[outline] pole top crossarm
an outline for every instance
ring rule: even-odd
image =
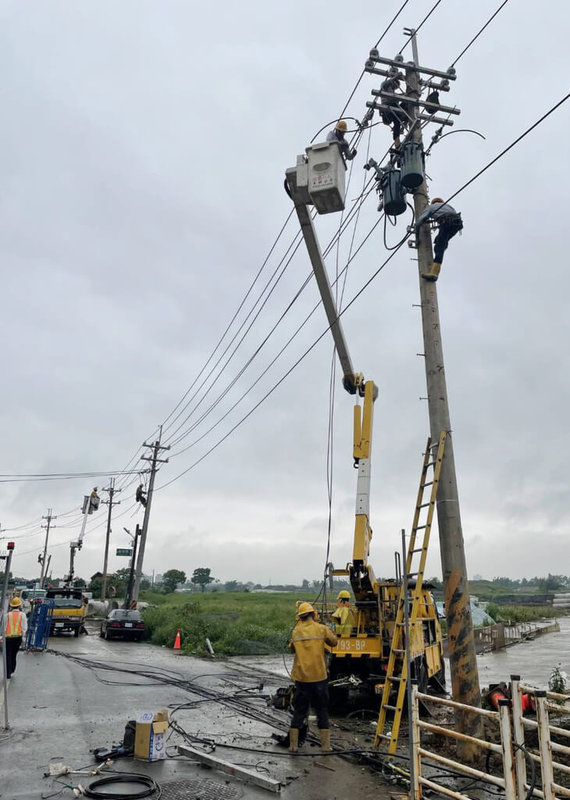
[[[447,71],[435,70],[431,68],[424,67],[414,64],[414,62],[404,62],[403,57],[401,56],[391,59],[380,56],[377,49],[370,50],[369,58],[365,63],[365,71],[369,71],[369,67],[373,68],[376,63],[383,64],[398,68],[410,69],[422,74],[426,74],[431,76],[449,80],[456,80],[456,70],[451,66]]]
[[[433,122],[439,125],[449,126],[453,126],[453,121],[442,117],[435,117],[428,114],[421,113],[416,116],[416,119]],[[367,107],[381,111],[390,111],[394,109],[392,107],[379,104],[374,101],[367,101],[366,103]]]
[[[448,113],[451,114],[458,115],[462,112],[455,107],[444,106],[430,101],[424,101],[410,96],[406,96],[403,101],[407,104],[427,108],[428,106],[436,108],[438,112]],[[391,99],[398,102],[402,100],[402,95],[386,92],[376,89],[372,89],[370,93],[374,96],[381,96],[381,97],[389,100]]]

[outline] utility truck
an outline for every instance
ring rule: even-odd
[[[422,528],[431,527],[431,515],[425,526],[419,524],[421,507],[430,505],[432,515],[439,471],[432,482],[427,480],[426,471],[433,464],[431,443],[428,443],[410,542],[409,556],[420,553],[420,568],[412,575],[408,558],[403,577],[378,579],[368,561],[372,534],[369,517],[372,437],[374,406],[378,393],[376,385],[354,370],[313,222],[312,205],[320,215],[344,210],[344,183],[346,167],[338,145],[333,142],[316,144],[306,149],[306,155],[298,156],[296,166],[286,171],[286,189],[293,201],[342,369],[344,388],[355,397],[353,464],[358,469],[354,534],[352,558],[342,570],[329,565],[329,576],[347,576],[355,599],[354,625],[348,635],[339,636],[336,647],[328,647],[330,697],[343,700],[355,695],[379,702],[378,694],[387,707],[397,699],[408,675],[418,680],[421,692],[430,686],[441,691],[445,682],[442,637],[436,606],[429,586],[423,582],[423,569],[427,552],[427,536],[419,546],[415,534]],[[429,503],[423,503],[423,490],[433,485]],[[328,621],[330,609],[320,609],[324,620]],[[405,620],[403,611],[405,598],[408,605]],[[442,452],[441,442],[435,462]]]

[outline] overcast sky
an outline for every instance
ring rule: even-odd
[[[401,0],[205,3],[142,0],[55,2],[5,0],[0,11],[0,61],[2,112],[0,131],[0,246],[2,250],[2,432],[0,521],[16,544],[13,572],[34,577],[43,540],[40,518],[53,508],[52,573],[61,576],[68,568],[70,540],[79,534],[82,495],[109,485],[108,477],[11,482],[12,475],[135,470],[116,479],[121,505],[114,507],[111,548],[124,547],[142,512],[133,504],[144,441],[153,441],[162,422],[170,460],[157,475],[144,571],[209,567],[216,579],[282,583],[318,578],[323,574],[327,536],[326,452],[332,343],[327,335],[241,425],[229,433],[283,377],[327,327],[320,307],[282,353],[282,349],[319,300],[314,281],[295,299],[311,268],[304,247],[283,260],[299,229],[291,219],[220,349],[215,347],[250,289],[291,209],[282,177],[318,131],[340,115],[372,48],[400,6]],[[469,574],[515,577],[569,572],[570,499],[568,481],[570,384],[568,218],[567,214],[569,101],[453,201],[466,226],[447,251],[438,290],[459,491]],[[390,577],[402,527],[409,531],[428,428],[417,268],[412,251],[404,246],[342,317],[354,365],[377,384],[371,496],[372,562],[377,575]],[[441,101],[462,109],[454,127],[484,134],[458,133],[441,140],[426,163],[432,196],[448,197],[568,93],[567,36],[570,9],[566,1],[511,0],[457,64],[457,80]],[[499,0],[443,0],[419,32],[420,64],[445,71],[500,4]],[[356,474],[352,466],[352,402],[336,376],[332,559],[339,568],[351,558]],[[387,257],[380,223],[349,267],[344,296],[346,305]],[[380,123],[362,138],[350,172],[349,203],[362,193],[366,152],[380,161],[391,141],[390,131]],[[373,193],[327,263],[333,276],[379,218]],[[102,568],[106,507],[89,522],[75,572],[85,578]],[[432,0],[411,0],[379,46],[392,59],[406,41],[401,29],[418,25],[432,7]],[[361,120],[379,76],[363,75],[345,114]],[[323,249],[339,225],[339,215],[316,220]],[[386,231],[389,246],[403,237],[408,217]],[[436,535],[427,572],[441,575]],[[126,559],[111,556],[110,570],[126,566]]]

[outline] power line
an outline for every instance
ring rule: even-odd
[[[178,444],[196,428],[198,424],[204,420],[208,413],[214,409],[234,385],[261,350],[267,342],[303,291],[312,279],[312,272],[309,272],[303,283],[296,293],[293,299],[289,302],[287,307],[258,348],[238,374],[225,389],[223,394],[214,401],[206,413],[186,431],[175,440],[171,440],[172,445]],[[330,242],[325,250],[324,256],[329,254],[339,237],[343,234],[354,217],[355,212],[358,213],[358,209],[370,192],[363,194],[356,200],[350,213]],[[297,334],[310,317],[321,304],[317,304],[306,319],[289,340],[286,345],[270,363],[265,371],[273,365],[275,361]],[[257,384],[262,376],[260,376],[247,390],[223,417],[212,427],[216,427]],[[173,457],[188,449],[197,442],[188,447],[178,451],[171,456]],[[211,428],[204,435],[211,432]],[[205,437],[201,436],[197,441]]]
[[[61,473],[27,474],[0,474],[0,483],[35,482],[59,480],[73,480],[81,478],[96,478],[129,474],[133,474],[133,472],[115,471],[106,471],[102,472]]]
[[[424,18],[414,30],[413,34],[411,34],[398,53],[401,54],[411,41],[414,35],[415,35],[420,31],[423,26],[435,11],[442,1],[443,0],[437,0],[432,8]]]
[[[405,0],[384,31],[374,46],[374,48],[377,48],[389,31],[397,19],[411,0]],[[339,116],[339,119],[343,117],[366,71],[363,69],[353,88],[346,102],[342,111]]]
[[[464,55],[483,32],[491,22],[498,14],[506,4],[509,0],[504,0],[501,4],[497,9],[478,32],[456,58],[449,67],[454,67],[459,60]]]
[[[251,416],[259,407],[284,381],[297,367],[315,347],[328,332],[328,327],[321,334],[287,371],[245,415],[214,445],[204,454],[182,472],[158,488],[162,490],[173,483],[195,467],[222,444],[227,438]],[[570,96],[570,92],[540,118],[461,187],[446,201],[449,202],[461,193],[507,153],[563,104]],[[387,264],[399,251],[410,234],[404,237],[397,247],[371,276],[346,306],[338,314],[339,318],[347,311],[369,286]]]
[[[184,401],[203,373],[219,348],[248,298],[261,274],[265,268],[283,233],[293,214],[293,209],[287,217],[280,230],[263,263],[229,323],[214,349],[194,380],[189,388],[175,407],[166,418],[162,424],[164,433],[181,415],[177,415],[169,425],[166,424]],[[296,234],[294,241],[298,236]]]

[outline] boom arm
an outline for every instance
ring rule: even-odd
[[[369,522],[370,472],[371,441],[373,420],[373,405],[378,393],[375,384],[371,381],[365,382],[362,374],[354,371],[328,276],[308,205],[312,202],[308,187],[307,167],[304,157],[299,156],[296,167],[286,171],[286,183],[294,204],[337,352],[343,372],[343,386],[350,393],[364,398],[362,406],[357,402],[354,409],[354,440],[353,453],[355,465],[358,471],[353,559],[349,569],[351,583],[357,599],[361,599],[369,592],[373,591],[375,577],[371,567],[367,563],[372,532]]]

